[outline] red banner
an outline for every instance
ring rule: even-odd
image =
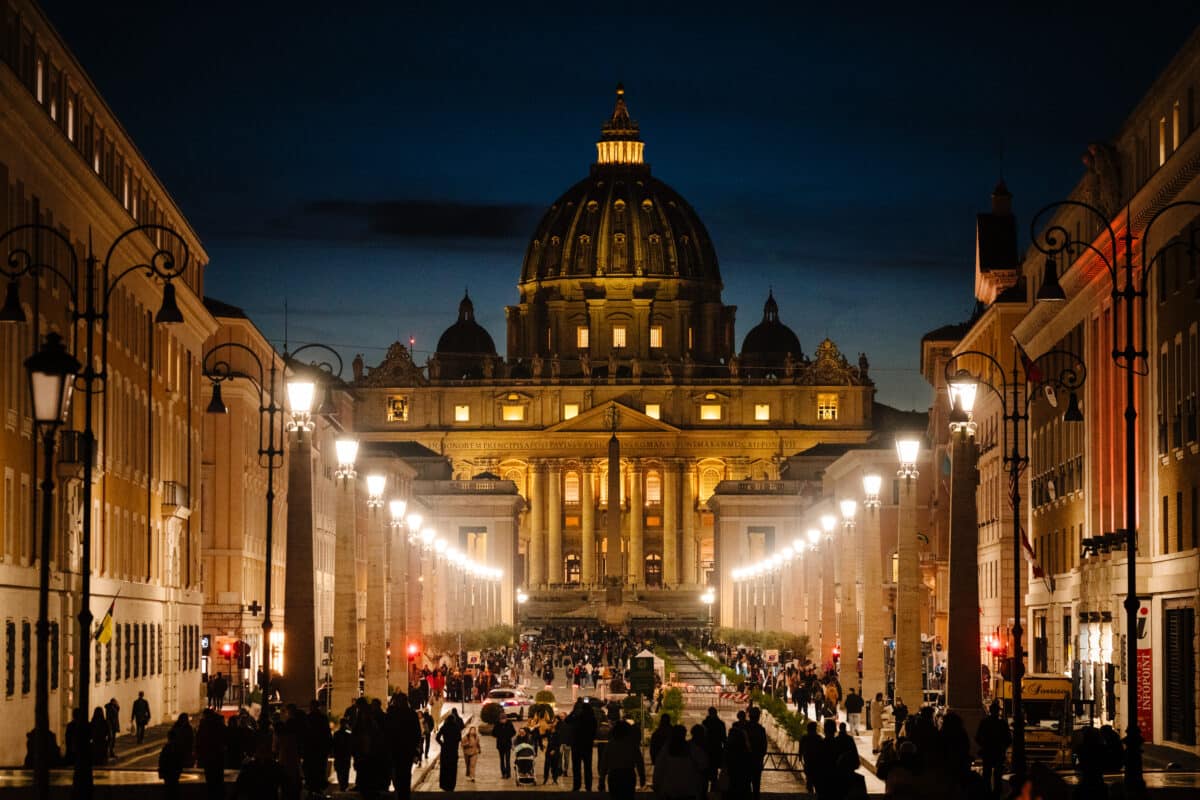
[[[1137,705],[1138,725],[1145,743],[1153,742],[1153,670],[1152,647],[1151,604],[1150,599],[1141,599],[1138,611],[1136,636],[1137,634]]]

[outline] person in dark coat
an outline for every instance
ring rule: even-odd
[[[350,727],[348,717],[343,715],[338,731],[333,734],[333,751],[334,767],[337,778],[338,788],[343,792],[347,791],[349,784],[349,776],[353,751],[353,737]]]
[[[493,727],[493,735],[496,741],[502,778],[507,779],[511,778],[511,752],[516,731],[511,720],[506,713],[501,722]]]
[[[152,716],[150,706],[144,695],[144,691],[139,691],[137,699],[133,703],[131,711],[136,730],[136,740],[138,744],[142,744],[144,739],[145,730]]]
[[[234,800],[274,800],[279,797],[285,783],[284,770],[275,759],[272,750],[272,739],[270,731],[264,729],[256,733],[254,757],[246,762],[239,773],[234,789]]]
[[[120,730],[120,705],[114,696],[105,705],[105,717],[109,727],[110,731],[108,742],[108,756],[115,758],[115,741]]]
[[[179,782],[184,766],[184,758],[183,745],[177,726],[173,726],[168,733],[167,741],[160,753],[158,763],[158,774],[164,785],[164,796],[169,800],[176,800],[179,796]]]
[[[705,730],[705,747],[709,765],[708,778],[712,791],[718,791],[718,779],[720,767],[723,762],[723,754],[727,735],[725,723],[721,720],[715,707],[709,707],[707,714],[702,723]]]
[[[405,800],[411,795],[412,767],[419,754],[422,743],[421,727],[418,715],[412,708],[406,695],[402,692],[395,692],[385,716],[385,727],[391,752],[392,781],[398,800]]]
[[[328,784],[328,759],[332,749],[332,737],[327,716],[318,702],[314,700],[310,705],[310,711],[302,723],[303,727],[301,734],[301,756],[305,785],[310,795],[322,795]]]
[[[989,714],[980,722],[975,739],[978,745],[983,768],[983,778],[989,791],[998,792],[1006,753],[1012,740],[1008,724],[1001,714],[1001,706],[997,700],[993,700],[989,708]]]
[[[196,737],[197,762],[204,771],[208,797],[212,800],[220,800],[224,793],[225,746],[225,727],[221,716],[211,709],[205,709],[201,717]]]
[[[90,728],[84,709],[75,708],[72,712],[72,720],[68,724],[65,735],[65,763],[73,766],[77,764],[81,753],[90,747]]]
[[[750,750],[750,771],[751,791],[754,798],[758,800],[761,792],[761,780],[766,754],[768,750],[768,740],[765,728],[760,724],[761,714],[761,708],[756,706],[749,709],[745,726],[745,730]]]
[[[94,709],[91,721],[92,766],[101,766],[107,763],[110,749],[109,741],[111,737],[111,731],[103,709],[98,706]]]
[[[243,734],[239,717],[235,715],[228,717],[225,736],[226,755],[225,760],[227,769],[240,769],[244,758],[243,743]]]
[[[436,740],[441,748],[440,756],[439,785],[442,790],[450,792],[454,791],[456,786],[459,750],[464,724],[458,714],[457,709],[452,709],[436,735]]]
[[[566,719],[567,724],[571,726],[571,766],[573,791],[579,792],[582,778],[586,791],[591,792],[593,776],[592,769],[592,757],[597,728],[595,713],[582,699],[577,700],[573,709]]]
[[[658,725],[651,736],[649,744],[649,753],[651,765],[656,763],[658,756],[662,749],[671,738],[673,726],[670,714],[662,714]]]
[[[744,726],[730,728],[725,745],[723,768],[725,772],[724,782],[726,786],[723,797],[729,800],[747,800],[751,794],[750,773],[751,759],[750,748]]]

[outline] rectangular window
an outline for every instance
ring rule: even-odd
[[[512,405],[506,404],[502,406],[502,420],[508,422],[523,421],[525,418],[525,407],[522,405]]]
[[[388,397],[387,402],[387,422],[407,422],[409,418],[409,399],[407,395],[393,395]]]
[[[627,345],[627,331],[625,326],[614,326],[612,329],[612,346],[615,348],[625,348]]]
[[[1193,486],[1191,489],[1191,505],[1190,536],[1189,549],[1197,547],[1198,523],[1198,514],[1200,514],[1200,488]]]
[[[29,693],[31,689],[31,663],[32,659],[31,650],[31,626],[29,620],[23,620],[21,627],[22,666],[21,675],[21,692],[23,695]]]
[[[649,332],[649,345],[651,349],[663,348],[663,326],[659,325],[651,325]]]
[[[6,695],[10,697],[14,695],[15,691],[16,647],[16,632],[15,623],[11,620],[7,620],[5,626],[5,658],[6,680]]]
[[[1167,127],[1166,116],[1160,117],[1158,128],[1158,165],[1162,166],[1165,162],[1167,154]]]
[[[140,661],[139,654],[141,644],[139,626],[135,623],[132,627],[131,643],[132,657],[132,677],[136,679],[140,677]]]
[[[589,328],[586,326],[577,326],[576,331],[576,345],[578,349],[589,349]]]
[[[1172,112],[1172,152],[1178,149],[1180,143],[1181,123],[1181,109],[1179,100],[1174,102]]]
[[[689,326],[687,330],[687,334],[688,348],[690,350],[694,348],[694,327]]]
[[[722,417],[722,406],[719,404],[702,404],[700,407],[700,419],[704,421],[719,421]]]
[[[456,422],[470,422],[470,405],[460,404],[455,406],[454,418]]]
[[[659,474],[655,472],[650,472],[646,477],[645,485],[646,489],[645,494],[645,501],[647,505],[657,505],[662,503],[662,480]]]
[[[661,409],[660,404],[656,403],[645,404],[644,414],[649,417],[655,419],[661,419]]]
[[[1169,497],[1165,494],[1162,498],[1162,553],[1170,553],[1170,537],[1169,514]]]
[[[568,472],[564,478],[564,484],[563,499],[565,504],[578,504],[580,501],[580,478],[579,473],[573,472]]]
[[[817,419],[821,421],[836,421],[838,418],[838,398],[837,394],[831,393],[819,393],[817,397]]]
[[[563,406],[563,411],[562,416],[564,420],[569,420],[579,416],[579,404],[575,403],[565,403]]]
[[[1182,491],[1177,491],[1176,496],[1175,520],[1176,536],[1176,548],[1178,552],[1184,550],[1183,539],[1183,495]]]
[[[770,421],[770,404],[755,404],[754,419],[757,421]]]

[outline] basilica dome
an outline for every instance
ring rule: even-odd
[[[485,364],[496,357],[496,349],[491,335],[475,320],[473,303],[465,293],[459,307],[458,320],[444,331],[438,341],[435,359],[440,377],[449,379],[478,378],[485,372]]]
[[[669,186],[651,175],[650,166],[643,161],[644,144],[640,139],[638,124],[629,115],[622,87],[618,86],[615,109],[610,119],[603,124],[595,161],[588,176],[571,187],[548,208],[536,229],[524,258],[521,283],[612,277],[652,277],[677,278],[708,283],[719,293],[720,276],[716,254],[704,224],[686,200]]]
[[[796,363],[804,359],[799,339],[792,329],[780,321],[778,305],[770,291],[764,306],[763,320],[748,332],[743,341],[740,357],[743,366],[749,370],[749,374],[754,374],[754,370],[776,371],[784,367],[789,355]]]

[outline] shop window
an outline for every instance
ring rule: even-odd
[[[471,418],[469,405],[461,404],[457,404],[455,408],[454,416],[455,422],[469,422]]]
[[[644,413],[649,417],[655,419],[661,419],[661,409],[660,404],[656,403],[645,404]]]
[[[836,421],[838,418],[838,396],[833,393],[819,393],[817,397],[817,419],[821,421]]]
[[[409,419],[409,413],[410,409],[409,398],[407,395],[390,395],[387,400],[387,422],[407,422]]]
[[[563,407],[563,420],[569,420],[579,416],[579,404],[575,403],[566,403]]]
[[[771,417],[770,412],[770,404],[756,404],[754,411],[754,419],[757,421],[769,421]]]
[[[651,325],[649,331],[649,345],[651,349],[659,349],[663,347],[663,325]]]

